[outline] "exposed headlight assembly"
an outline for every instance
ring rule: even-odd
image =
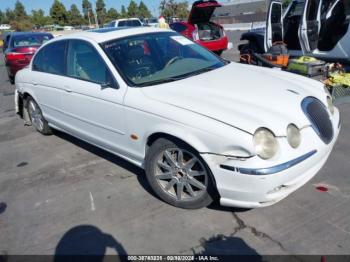
[[[296,148],[300,145],[301,141],[301,136],[300,131],[297,126],[296,126],[293,124],[289,124],[287,128],[287,140],[289,144],[292,148]]]
[[[269,130],[265,128],[259,128],[255,133],[253,138],[256,154],[263,159],[269,159],[271,158],[277,153],[278,149],[278,142],[273,133]]]
[[[328,108],[332,115],[334,114],[334,107],[332,99],[330,96],[327,96],[327,102]]]

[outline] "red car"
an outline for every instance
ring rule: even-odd
[[[4,40],[4,44],[3,49],[5,57],[4,57],[9,79],[12,84],[14,83],[15,76],[17,72],[22,69],[30,63],[31,59],[38,48],[44,43],[49,40],[53,38],[52,34],[48,33],[32,32],[15,32],[8,34]]]
[[[170,28],[175,31],[191,39],[199,44],[216,53],[220,55],[223,51],[227,49],[228,45],[228,39],[226,35],[222,26],[218,24],[214,23],[210,21],[212,15],[216,7],[222,7],[218,2],[214,0],[210,0],[206,1],[201,0],[193,3],[191,11],[187,22],[177,22],[170,24]]]

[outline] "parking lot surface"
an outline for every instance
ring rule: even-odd
[[[0,254],[63,254],[67,253],[104,254],[269,254],[350,254],[350,104],[343,104],[339,106],[342,116],[342,130],[335,148],[323,169],[307,184],[284,200],[272,206],[253,210],[243,210],[221,207],[217,204],[198,210],[182,210],[166,204],[155,197],[150,190],[142,170],[115,156],[63,133],[57,132],[51,136],[43,136],[30,127],[25,127],[22,120],[15,115],[13,98],[14,88],[8,81],[2,55],[0,61]],[[237,51],[231,50],[223,55],[231,59],[237,58]],[[318,186],[329,191],[316,190]]]

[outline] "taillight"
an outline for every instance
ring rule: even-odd
[[[192,33],[192,38],[194,41],[198,41],[199,39],[198,29],[196,28]]]
[[[6,60],[10,61],[21,60],[25,60],[26,58],[25,54],[21,53],[13,53],[15,52],[6,54]]]

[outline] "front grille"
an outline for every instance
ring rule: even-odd
[[[302,102],[301,106],[303,111],[308,118],[314,130],[325,144],[329,144],[333,137],[333,128],[328,111],[324,104],[316,98],[312,97],[306,97]]]

